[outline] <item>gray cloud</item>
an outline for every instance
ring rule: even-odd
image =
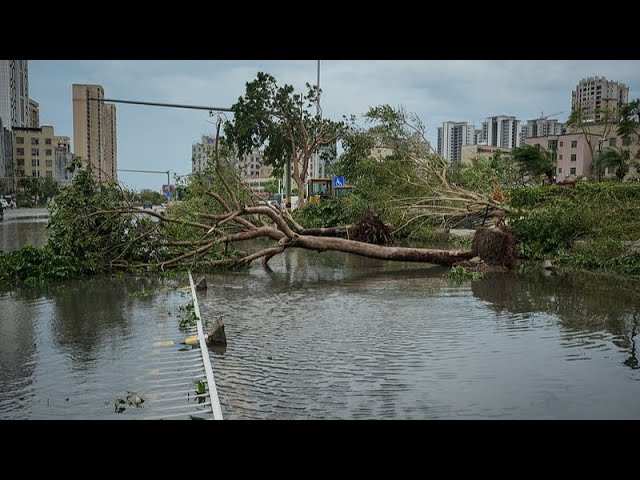
[[[499,114],[515,115],[522,120],[536,117],[543,111],[547,114],[563,111],[557,118],[565,121],[570,109],[571,91],[582,77],[598,75],[630,85],[630,98],[640,97],[640,61],[579,61],[552,60],[548,61],[452,60],[398,60],[386,61],[329,60],[321,62],[322,109],[325,116],[339,120],[343,114],[363,114],[369,107],[385,103],[404,106],[407,110],[418,114],[427,126],[429,139],[435,140],[437,127],[446,120],[474,122],[478,126],[487,116]],[[39,102],[42,122],[54,125],[57,134],[72,135],[71,83],[101,83],[108,97],[229,107],[244,91],[244,85],[261,70],[273,74],[280,83],[290,83],[300,91],[307,82],[314,84],[316,80],[316,60],[293,61],[34,61],[30,62],[30,87],[32,97]],[[118,105],[118,151],[119,167],[174,171],[187,174],[190,169],[191,144],[213,129],[207,112],[183,111],[145,107]],[[121,179],[131,187],[158,189],[165,179],[142,175],[122,173]]]

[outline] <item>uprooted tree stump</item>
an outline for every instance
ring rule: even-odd
[[[499,228],[495,228],[479,227],[476,231],[472,245],[472,252],[474,256],[479,256],[487,265],[511,268],[516,264],[516,252],[514,235],[509,227]]]
[[[391,231],[391,226],[383,221],[376,212],[369,210],[359,217],[355,224],[349,228],[349,236],[351,240],[378,245],[388,245],[393,244],[393,239]]]

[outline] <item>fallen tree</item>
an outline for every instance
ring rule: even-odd
[[[260,259],[265,265],[272,258],[290,248],[302,248],[319,252],[338,251],[385,260],[432,263],[449,266],[475,257],[473,250],[452,250],[390,246],[393,240],[390,225],[372,212],[365,214],[358,223],[346,227],[306,229],[295,220],[286,209],[281,211],[270,205],[266,205],[254,195],[220,151],[217,134],[212,158],[199,189],[193,188],[193,199],[188,209],[174,210],[165,215],[146,210],[133,209],[129,207],[97,211],[91,214],[109,218],[120,216],[153,217],[154,221],[145,225],[145,229],[137,235],[129,235],[126,241],[118,243],[109,254],[107,269],[159,269],[207,267],[238,267]],[[413,166],[411,175],[404,179],[398,178],[420,195],[416,198],[392,198],[386,203],[407,213],[406,224],[438,218],[446,220],[501,206],[502,198],[485,196],[452,184],[447,179],[447,164],[441,157],[429,153],[423,140],[409,132],[411,127],[403,111],[395,111],[386,106],[373,111],[373,116],[382,120],[387,141],[395,140],[394,150]],[[254,252],[242,252],[233,247],[240,242],[254,239],[270,239],[274,243]],[[137,240],[146,242],[147,259],[129,258],[125,254]],[[498,252],[491,258],[500,258],[502,254]]]
[[[301,248],[320,252],[329,251],[339,251],[378,259],[451,265],[457,262],[472,258],[472,250],[449,250],[418,248],[392,247],[330,236],[317,236],[313,233],[325,234],[314,229],[307,231],[292,218],[286,210],[281,212],[270,206],[250,206],[230,205],[219,193],[208,191],[206,195],[216,200],[225,213],[213,214],[206,212],[197,212],[202,222],[194,222],[160,214],[150,211],[133,210],[128,208],[99,212],[103,214],[141,214],[151,216],[159,221],[183,225],[203,232],[200,238],[189,241],[167,241],[159,244],[157,248],[180,247],[181,251],[170,258],[157,262],[142,262],[135,264],[120,262],[112,262],[111,268],[147,268],[156,266],[163,270],[191,264],[204,259],[209,266],[242,266],[260,258],[265,265],[274,256],[290,248]],[[247,253],[232,257],[212,260],[207,259],[208,254],[220,246],[224,246],[225,252],[230,244],[258,238],[265,238],[273,240],[274,244],[255,252]]]
[[[451,250],[392,246],[392,228],[388,218],[369,211],[359,221],[347,226],[307,229],[295,220],[287,210],[277,210],[254,195],[238,174],[224,145],[218,145],[219,120],[211,161],[204,172],[190,175],[183,202],[162,213],[137,208],[118,184],[99,184],[93,179],[90,166],[79,159],[74,164],[83,168],[74,176],[72,185],[62,190],[49,207],[51,218],[48,226],[51,231],[47,245],[41,249],[27,249],[0,256],[0,279],[34,284],[52,279],[61,279],[119,270],[132,272],[183,269],[202,271],[220,267],[239,267],[260,259],[265,265],[275,256],[290,248],[301,248],[319,252],[336,251],[385,260],[429,263],[449,266],[472,259],[476,255],[472,249]],[[387,206],[407,215],[396,219],[402,223],[395,231],[415,222],[446,220],[502,206],[502,199],[495,195],[489,198],[452,184],[446,178],[447,166],[442,159],[431,154],[416,137],[407,138],[407,126],[404,115],[383,108],[378,113],[389,118],[385,129],[393,133],[387,139],[402,140],[393,148],[409,168],[407,177],[397,176],[392,179],[396,189],[407,185],[400,196],[383,199]],[[269,244],[253,252],[241,251],[239,243],[254,239],[271,240]],[[487,244],[502,245],[506,242],[495,241]],[[502,258],[502,254],[497,252],[491,258]]]

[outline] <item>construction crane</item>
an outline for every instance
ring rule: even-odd
[[[544,117],[544,113],[542,110],[541,114],[540,119],[545,120],[546,120],[551,117],[556,116],[560,114],[564,113],[564,111],[559,112],[545,116]]]

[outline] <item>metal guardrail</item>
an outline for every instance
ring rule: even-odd
[[[206,374],[207,382],[209,389],[209,393],[211,398],[212,408],[214,419],[219,420],[223,419],[217,391],[210,361],[202,324],[201,314],[200,313],[195,286],[191,272],[189,270],[189,278],[194,305],[194,311],[198,318],[197,325],[198,337]]]
[[[197,316],[196,325],[178,330],[173,324],[167,324],[158,331],[150,360],[154,368],[143,378],[148,387],[145,392],[150,414],[144,419],[189,419],[222,420],[223,418],[206,342],[195,286],[191,272],[189,272],[190,289],[193,301],[194,312]],[[201,381],[206,382],[207,390],[203,393],[198,393],[194,385]],[[184,335],[188,335],[186,341]]]

